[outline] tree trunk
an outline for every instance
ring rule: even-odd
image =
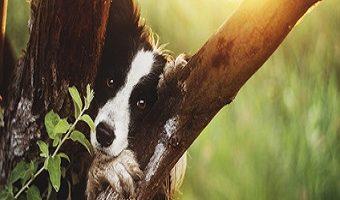
[[[140,183],[138,199],[149,199],[154,195],[161,183],[177,161],[197,137],[203,129],[223,106],[230,103],[244,84],[261,66],[275,50],[291,30],[295,24],[317,0],[245,0],[240,7],[234,14],[208,41],[193,57],[187,66],[183,68],[170,69],[166,71],[159,85],[159,100],[154,107],[150,118],[146,119],[145,127],[134,138],[132,142],[132,148],[137,154],[138,158],[145,173],[145,179]],[[4,181],[14,163],[23,157],[36,156],[36,151],[32,144],[39,138],[45,139],[46,134],[43,128],[43,118],[46,112],[52,109],[65,116],[70,113],[71,107],[67,92],[67,87],[75,85],[82,90],[87,83],[93,83],[96,74],[103,42],[110,1],[104,0],[85,1],[77,0],[68,1],[54,0],[34,0],[32,4],[31,34],[26,53],[23,59],[16,65],[9,92],[6,97],[5,127],[0,134],[0,162],[1,180]],[[83,163],[81,157],[73,156],[73,163],[78,163],[85,168],[90,163]],[[103,199],[113,191],[107,190]],[[78,173],[83,177],[86,171]],[[73,147],[72,152],[77,151]]]
[[[26,53],[16,66],[8,88],[9,92],[4,95],[6,107],[4,118],[5,125],[0,134],[0,171],[2,184],[6,179],[10,170],[17,161],[23,158],[36,156],[36,146],[34,142],[38,139],[46,139],[46,133],[43,127],[43,118],[50,109],[67,117],[71,112],[71,106],[67,88],[74,85],[80,89],[84,89],[87,83],[93,83],[95,77],[103,43],[110,3],[106,0],[85,1],[77,0],[32,0],[31,4],[30,35]],[[74,163],[81,163],[79,157],[74,157]],[[70,153],[74,154],[79,150],[73,149]],[[85,166],[90,164],[85,162]],[[86,177],[83,172],[82,177]]]

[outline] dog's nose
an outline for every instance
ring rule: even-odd
[[[114,130],[107,124],[103,122],[102,122],[98,124],[96,128],[96,137],[99,144],[103,147],[109,147],[112,143],[115,138]]]

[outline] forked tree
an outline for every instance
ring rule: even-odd
[[[189,147],[220,109],[232,102],[240,89],[246,82],[263,64],[278,47],[297,22],[318,0],[244,0],[236,11],[202,47],[184,68],[176,68],[165,71],[159,87],[159,99],[156,103],[149,118],[145,120],[145,127],[132,139],[132,146],[146,175],[138,187],[138,199],[149,199],[154,195],[161,183],[181,156]],[[105,41],[105,32],[109,11],[110,1],[106,0],[85,1],[81,0],[31,0],[31,16],[29,25],[30,35],[25,54],[13,65],[9,56],[3,57],[4,62],[9,69],[0,68],[2,76],[1,88],[7,88],[2,92],[5,124],[0,133],[0,179],[3,184],[13,166],[22,158],[33,159],[38,153],[35,141],[39,139],[47,139],[43,123],[43,119],[46,113],[52,109],[63,116],[69,116],[73,109],[67,88],[74,85],[82,91],[88,83],[93,84],[101,56],[101,50]],[[86,173],[89,163],[87,153],[79,146],[68,144],[64,150],[70,155],[72,162],[69,174],[76,175],[79,183],[86,182]],[[101,197],[103,198],[113,192],[108,189]],[[83,184],[76,191],[84,191]]]

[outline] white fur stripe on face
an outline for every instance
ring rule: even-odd
[[[113,130],[116,137],[111,145],[103,150],[108,154],[112,156],[117,156],[123,150],[128,147],[128,136],[130,120],[130,114],[129,101],[133,88],[137,85],[141,78],[150,73],[153,65],[155,61],[154,54],[152,51],[139,50],[135,56],[131,64],[131,67],[128,73],[125,84],[117,93],[114,97],[107,102],[99,111],[97,116],[95,120],[96,127],[100,122],[104,122],[112,127],[112,131]],[[91,133],[91,141],[92,145],[96,148],[101,148],[96,138],[96,133]]]

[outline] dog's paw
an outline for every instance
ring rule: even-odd
[[[174,64],[175,67],[178,71],[178,68],[182,68],[186,66],[188,62],[189,57],[188,56],[184,54],[181,54],[175,59]]]
[[[135,199],[135,191],[136,183],[143,178],[143,173],[140,169],[137,161],[134,154],[131,150],[123,150],[119,156],[108,163],[105,172],[105,178],[115,192],[117,192],[121,196],[128,199]]]
[[[184,54],[180,54],[176,59],[168,61],[166,65],[165,66],[164,71],[160,77],[158,88],[162,88],[168,82],[177,77],[178,77],[177,74],[179,72],[187,65],[190,58],[188,55]]]
[[[87,198],[89,200],[97,199],[99,194],[100,194],[106,190],[107,185],[111,186],[112,190],[114,191],[115,199],[134,199],[136,194],[135,195],[135,190],[137,182],[143,178],[143,172],[140,170],[139,165],[134,154],[131,150],[123,150],[118,157],[110,157],[106,155],[99,152],[96,154],[93,162],[89,170],[87,188],[86,192]]]

